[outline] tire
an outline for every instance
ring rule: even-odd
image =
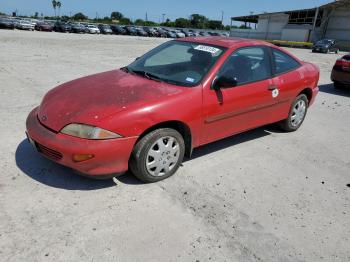
[[[185,150],[184,140],[181,134],[174,129],[166,128],[158,129],[151,132],[138,141],[133,150],[129,163],[130,170],[137,178],[146,183],[158,182],[171,176],[175,173],[183,161]],[[172,139],[173,143],[168,148],[169,139]]]
[[[338,82],[334,82],[334,84],[333,84],[335,89],[339,90],[343,90],[344,89],[344,85],[342,85],[342,84]]]
[[[308,100],[305,94],[300,94],[294,101],[291,106],[289,113],[288,118],[280,122],[279,125],[281,129],[287,132],[293,132],[299,129],[303,122],[306,116],[308,108]]]

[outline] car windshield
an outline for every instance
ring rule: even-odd
[[[319,44],[331,44],[332,42],[333,41],[328,39],[324,39],[317,42]]]
[[[219,47],[205,44],[179,41],[169,41],[152,50],[126,67],[125,69],[131,73],[135,73],[154,80],[166,82],[172,84],[186,86],[193,86],[198,85],[217,60],[224,52],[226,49],[223,47]]]

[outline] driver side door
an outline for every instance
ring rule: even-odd
[[[205,144],[247,130],[270,123],[277,121],[280,116],[276,112],[278,109],[278,100],[279,92],[277,88],[273,83],[272,76],[271,56],[269,49],[263,46],[251,46],[238,49],[229,56],[216,74],[217,79],[223,76],[235,79],[236,85],[231,87],[221,88],[215,90],[212,85],[205,86],[203,90],[203,125],[202,142]]]

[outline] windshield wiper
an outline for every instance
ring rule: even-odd
[[[130,72],[140,75],[149,79],[154,80],[159,82],[163,82],[163,81],[160,77],[156,75],[145,71],[139,70],[130,70],[129,68],[129,72]]]

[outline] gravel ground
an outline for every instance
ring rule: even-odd
[[[25,118],[32,108],[39,104],[44,94],[54,86],[74,78],[123,66],[150,49],[167,40],[123,36],[83,35],[0,30],[0,78],[1,110],[0,149],[0,261],[268,261],[350,261],[350,187],[350,142],[349,138],[350,122],[350,92],[334,90],[329,78],[332,65],[341,54],[312,54],[309,50],[289,49],[303,60],[316,63],[321,68],[320,93],[301,129],[294,133],[282,133],[273,126],[261,128],[196,149],[192,159],[185,162],[175,176],[156,184],[141,184],[128,173],[114,180],[96,181],[78,176],[68,169],[53,163],[37,154],[25,140]]]

